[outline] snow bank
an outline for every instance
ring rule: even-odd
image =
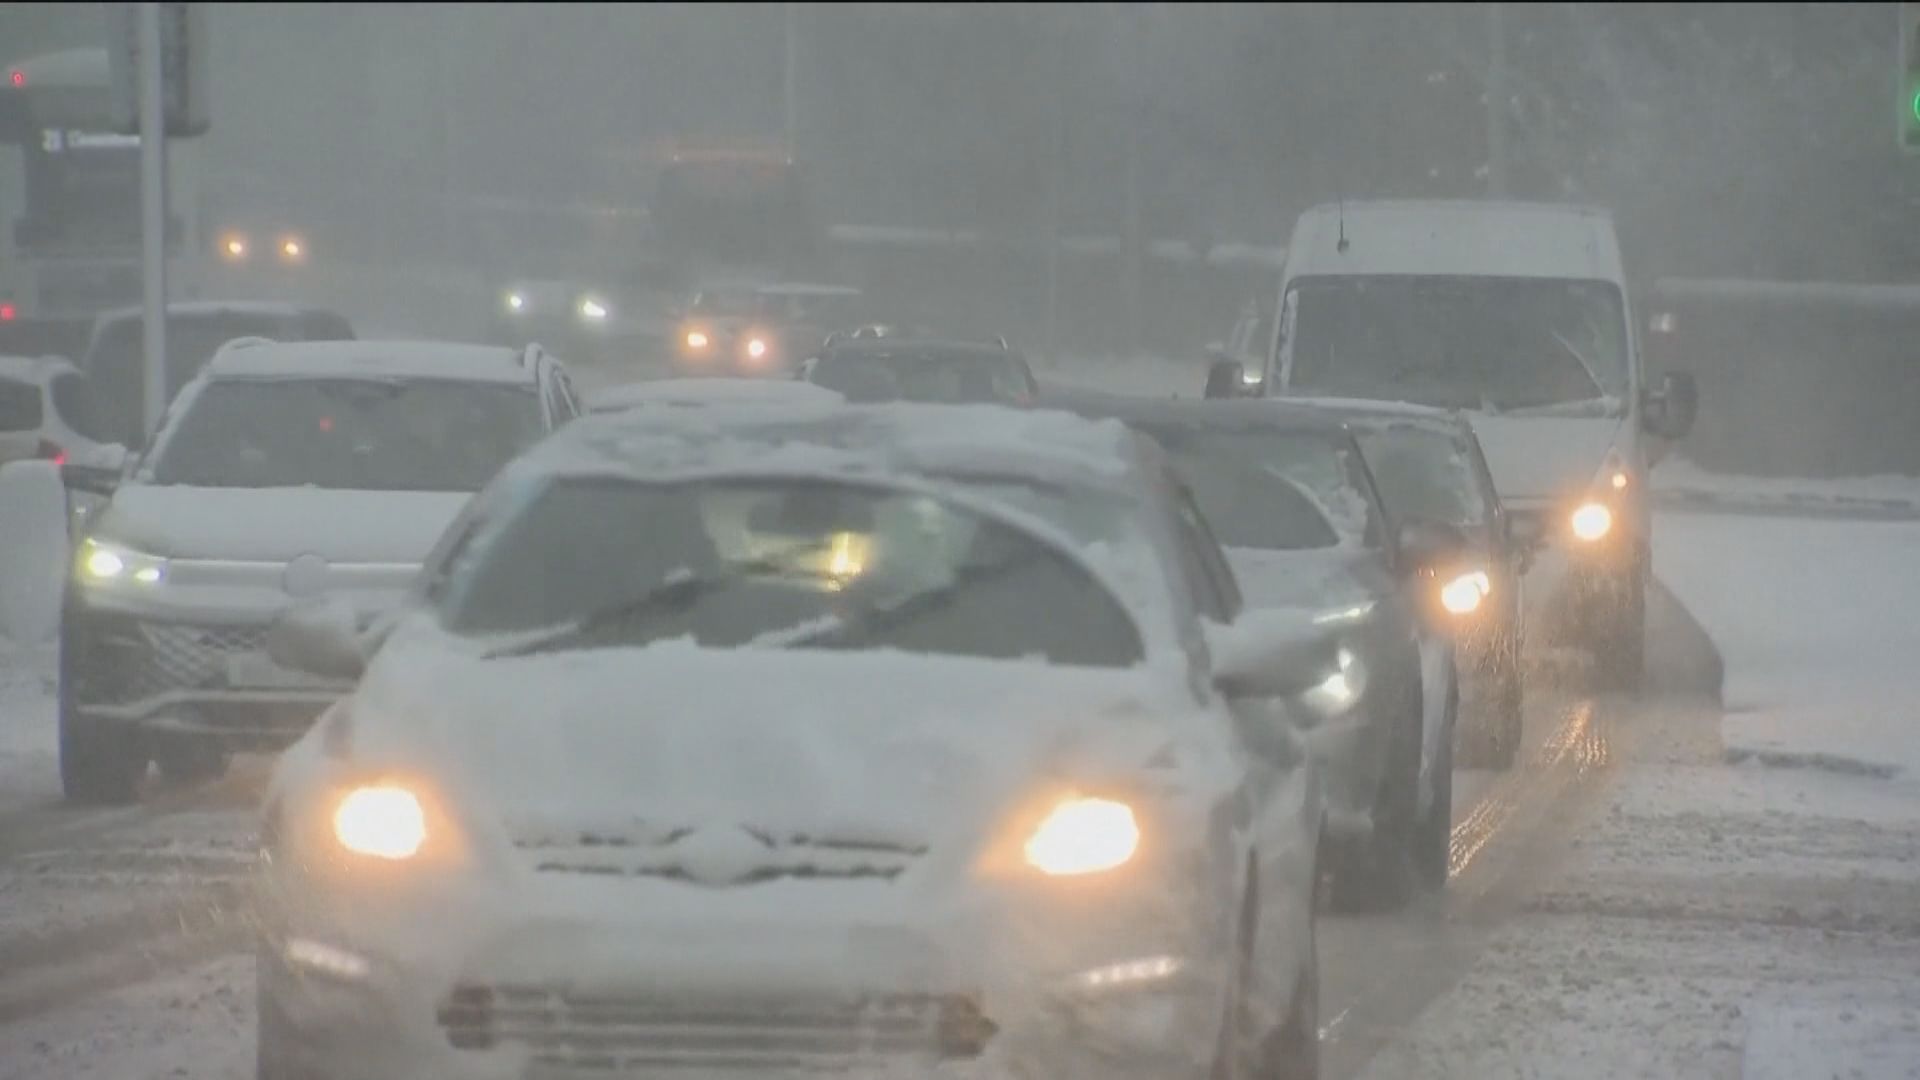
[[[1810,1077],[1843,1075],[1851,1080],[1908,1080],[1920,1074],[1920,1002],[1888,1002],[1871,995],[1831,991],[1810,1002],[1800,995],[1790,999],[1758,1002],[1746,1010],[1747,1032],[1740,1076],[1744,1080],[1803,1080]],[[1836,1069],[1835,1063],[1845,1061],[1844,1073]]]
[[[1783,517],[1713,516],[1666,512],[1657,523],[1656,572],[1714,638],[1725,658],[1727,715],[1721,727],[1728,754],[1734,760],[1819,767],[1920,783],[1920,680],[1912,659],[1920,654],[1920,575],[1914,572],[1915,552],[1920,552],[1920,523],[1793,519]]]
[[[1656,497],[1666,503],[1702,506],[1751,507],[1761,509],[1803,509],[1874,512],[1897,516],[1908,514],[1920,516],[1920,477],[1891,475],[1823,480],[1742,476],[1714,473],[1678,456],[1663,461],[1651,474],[1651,487]]]

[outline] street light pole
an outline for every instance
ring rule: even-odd
[[[795,4],[790,0],[784,4],[784,63],[785,153],[790,162],[796,158],[797,146],[797,15]]]
[[[1489,7],[1488,25],[1490,58],[1486,92],[1486,114],[1488,157],[1488,193],[1491,198],[1500,199],[1507,195],[1505,127],[1507,96],[1505,28],[1502,3],[1495,0]]]
[[[157,429],[167,398],[165,335],[166,280],[165,243],[166,217],[164,87],[160,6],[156,3],[137,3],[139,53],[139,134],[141,154],[142,241],[143,270],[144,434],[150,436]]]

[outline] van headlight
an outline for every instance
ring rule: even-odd
[[[1577,507],[1570,516],[1569,525],[1575,538],[1585,543],[1596,543],[1609,535],[1614,525],[1614,514],[1608,506],[1598,501],[1588,501]]]
[[[1103,798],[1073,797],[1058,804],[1039,825],[1024,844],[1024,857],[1031,866],[1051,876],[1070,876],[1110,871],[1132,860],[1142,837],[1132,808],[1125,803]]]
[[[605,301],[598,297],[590,295],[579,300],[578,312],[583,320],[596,323],[603,322],[608,318],[610,311]]]
[[[87,537],[82,542],[75,559],[75,571],[82,584],[103,585],[126,582],[141,585],[157,585],[166,579],[167,559],[139,552],[125,546]]]
[[[355,788],[336,805],[332,821],[335,838],[342,847],[357,854],[393,861],[409,860],[420,851],[427,839],[426,816],[420,800],[407,788],[395,785],[378,785]]]

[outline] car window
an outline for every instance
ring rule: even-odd
[[[42,389],[37,383],[0,378],[0,431],[12,432],[37,430],[43,422]]]
[[[104,441],[97,427],[89,385],[82,376],[71,372],[65,372],[54,376],[49,385],[50,394],[54,411],[65,425],[78,434],[97,441]]]
[[[1102,667],[1130,666],[1145,655],[1140,636],[1125,608],[1077,560],[1029,534],[954,503],[918,493],[822,481],[718,480],[657,484],[623,478],[571,477],[555,480],[492,527],[484,527],[455,563],[440,614],[450,631],[468,635],[514,634],[585,622],[554,640],[553,648],[622,647],[688,637],[709,648],[792,647],[904,651]]]
[[[155,448],[151,477],[154,483],[217,487],[313,487],[364,490],[473,491],[543,433],[538,398],[528,386],[434,380],[309,379],[229,380],[206,383],[183,407]]]
[[[1220,623],[1230,622],[1238,613],[1242,603],[1237,584],[1202,511],[1189,490],[1176,486],[1174,500],[1182,548],[1196,573],[1195,592],[1200,613]]]
[[[312,311],[301,315],[301,334],[304,340],[316,341],[354,340],[356,336],[348,320],[336,313],[323,311]]]
[[[1368,486],[1359,453],[1342,434],[1310,431],[1287,431],[1261,426],[1228,427],[1190,423],[1148,423],[1140,425],[1174,458],[1184,480],[1193,485],[1202,507],[1229,545],[1286,548],[1325,547],[1337,543],[1378,548],[1384,532],[1367,494]],[[1268,495],[1260,500],[1243,500],[1236,487],[1239,476],[1259,485]],[[1242,544],[1242,538],[1266,538],[1259,544]]]
[[[1471,530],[1484,530],[1492,509],[1486,500],[1467,449],[1450,433],[1407,426],[1392,426],[1362,432],[1359,437],[1363,453],[1384,501],[1396,518],[1422,517]]]

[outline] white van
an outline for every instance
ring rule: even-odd
[[[1474,425],[1519,538],[1564,556],[1566,610],[1577,640],[1592,648],[1602,677],[1616,689],[1638,689],[1644,669],[1644,599],[1650,568],[1651,521],[1646,502],[1647,472],[1668,441],[1685,436],[1695,415],[1696,393],[1691,377],[1674,374],[1652,389],[1646,382],[1613,220],[1605,210],[1563,205],[1456,201],[1370,201],[1318,206],[1301,216],[1292,237],[1262,383],[1270,395],[1394,400],[1463,410]]]

